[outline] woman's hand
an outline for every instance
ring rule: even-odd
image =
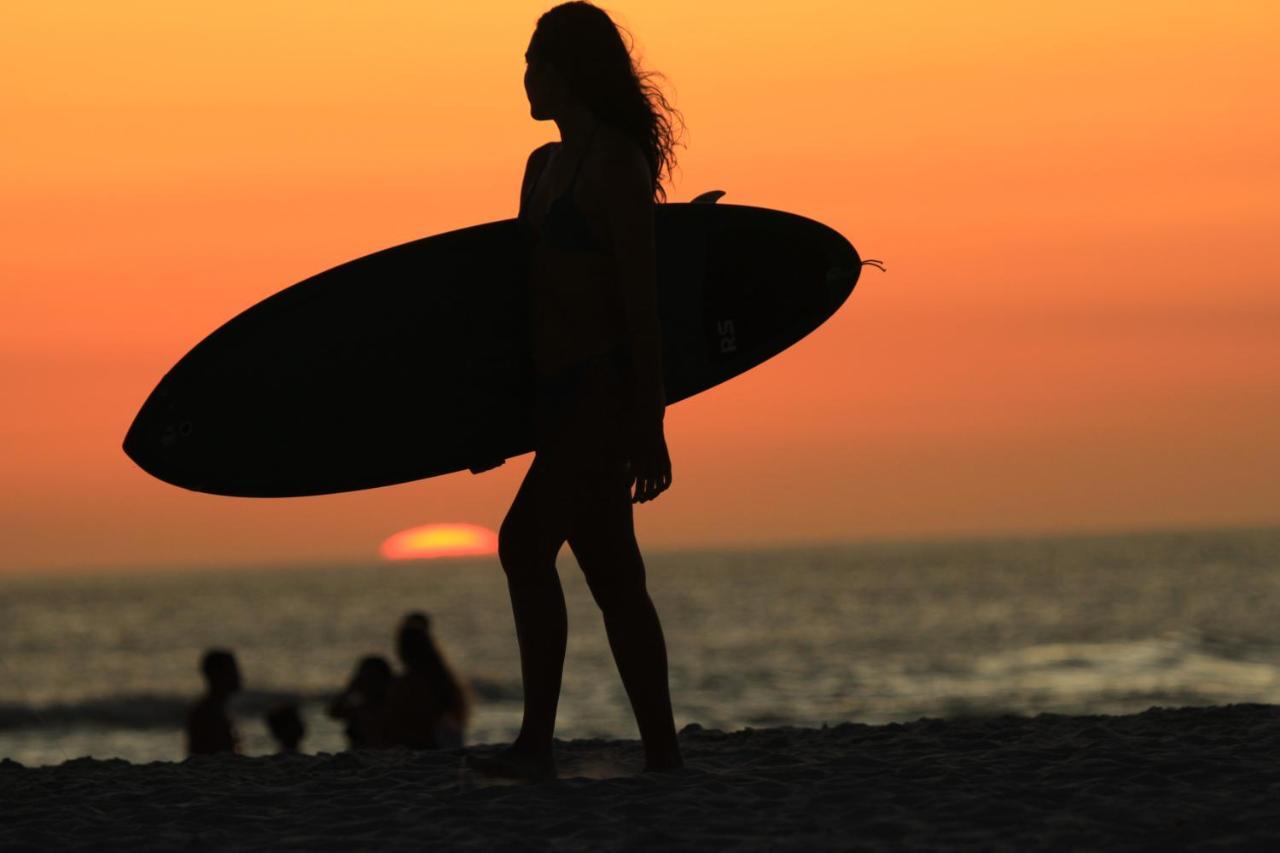
[[[630,464],[631,482],[628,489],[633,488],[632,503],[642,503],[655,498],[670,486],[672,479],[672,468],[663,430],[663,419],[661,413],[656,416],[634,418],[628,422],[628,440],[627,453]]]

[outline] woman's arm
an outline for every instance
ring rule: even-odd
[[[606,171],[603,198],[608,236],[614,250],[621,298],[632,355],[636,383],[634,404],[637,417],[662,419],[665,405],[663,382],[661,337],[657,300],[654,224],[654,206],[648,166],[637,150],[628,146],[619,150],[602,165]]]
[[[606,227],[615,257],[620,292],[630,346],[635,384],[630,414],[629,453],[635,488],[634,501],[641,502],[654,498],[671,484],[671,464],[663,433],[665,406],[661,333],[657,297],[653,188],[648,165],[636,147],[621,144],[604,159],[602,181]]]
[[[529,199],[538,180],[544,170],[555,143],[546,143],[532,151],[527,159],[519,197],[518,218],[523,220]]]

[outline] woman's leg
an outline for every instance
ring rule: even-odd
[[[620,464],[597,467],[583,477],[576,492],[568,540],[602,614],[613,655],[636,718],[646,756],[646,770],[667,770],[682,766],[670,698],[667,655],[659,617],[646,588],[644,564],[635,535],[631,502],[625,470]]]
[[[568,518],[565,503],[553,473],[543,459],[536,455],[499,531],[499,557],[507,578],[519,647],[524,696],[524,714],[520,733],[511,750],[549,768],[567,637],[566,607],[554,560],[566,537]]]

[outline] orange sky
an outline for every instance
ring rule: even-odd
[[[868,271],[848,305],[820,331],[764,367],[668,412],[676,484],[667,496],[637,511],[642,545],[670,547],[973,533],[1280,522],[1280,157],[1278,9],[1274,3],[1026,2],[645,2],[609,7],[636,35],[646,64],[667,74],[690,127],[672,200],[725,188],[726,201],[792,210],[829,223],[890,272]],[[556,131],[529,118],[520,81],[523,51],[543,3],[295,2],[199,4],[126,1],[24,4],[6,11],[0,53],[6,100],[0,162],[0,394],[0,569],[373,558],[386,535],[417,524],[459,519],[497,528],[528,458],[479,477],[465,474],[345,496],[261,502],[190,494],[151,479],[126,460],[119,443],[137,408],[168,367],[202,336],[260,298],[338,262],[423,235],[513,215],[525,155]]]

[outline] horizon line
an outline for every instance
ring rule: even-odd
[[[1206,535],[1280,532],[1280,520],[1214,525],[1146,525],[1130,527],[1106,526],[1029,530],[988,530],[927,532],[909,535],[877,534],[844,538],[778,539],[742,543],[718,542],[644,546],[644,555],[653,557],[709,553],[729,554],[830,549],[837,548],[958,545],[991,542],[1009,543],[1042,540],[1078,540],[1181,535]],[[123,576],[145,574],[262,571],[297,571],[358,566],[411,568],[433,563],[456,564],[497,560],[496,554],[473,555],[396,560],[387,560],[371,549],[367,556],[355,555],[292,559],[271,558],[258,561],[239,560],[224,562],[144,562],[128,564],[110,563],[86,566],[0,567],[0,579],[47,577]]]

